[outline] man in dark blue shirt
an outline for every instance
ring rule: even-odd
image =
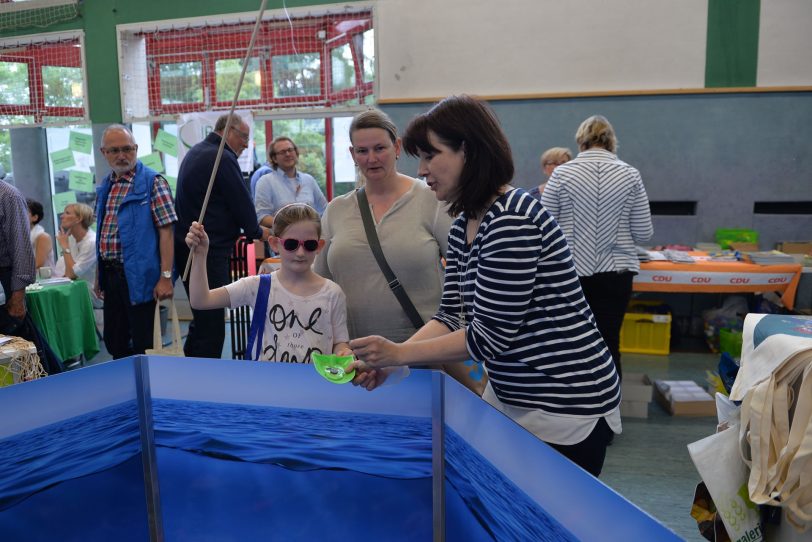
[[[251,196],[244,182],[237,158],[247,148],[250,127],[235,113],[228,124],[228,113],[216,120],[214,131],[187,153],[181,164],[177,182],[176,203],[178,221],[175,231],[175,265],[178,272],[183,274],[189,254],[185,239],[192,222],[198,221],[221,139],[226,141],[203,221],[210,243],[207,259],[207,273],[210,289],[220,287],[230,282],[229,259],[238,238],[243,234],[249,239],[267,239],[271,231],[259,225]],[[184,347],[185,356],[220,358],[225,337],[224,309],[206,310],[192,309],[193,318]],[[183,283],[188,295],[188,281]]]

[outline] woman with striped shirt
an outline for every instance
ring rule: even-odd
[[[611,352],[618,374],[622,377],[620,358],[620,331],[632,290],[633,277],[640,269],[635,245],[651,239],[653,231],[648,198],[639,171],[616,157],[617,141],[613,127],[605,117],[596,114],[583,121],[575,135],[580,152],[575,159],[555,168],[542,195],[542,203],[555,218],[568,241],[583,291],[597,322],[598,327]]]
[[[376,335],[357,339],[349,343],[359,361],[353,366],[359,371],[353,383],[372,389],[381,384],[393,368],[414,363],[429,365],[473,359],[484,362],[490,379],[482,398],[594,475],[600,474],[609,437],[621,429],[619,410],[620,394],[619,379],[612,360],[583,295],[567,243],[553,218],[536,199],[523,190],[510,187],[514,170],[509,144],[492,110],[483,102],[467,96],[451,96],[411,122],[403,139],[406,151],[419,157],[419,171],[439,199],[449,203],[450,212],[458,216],[449,234],[446,272],[441,306],[434,317],[405,343],[394,343]]]

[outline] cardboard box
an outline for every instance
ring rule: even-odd
[[[635,418],[647,418],[648,414],[649,402],[631,401],[622,401],[620,405],[620,413],[622,418],[630,417]]]
[[[675,381],[655,380],[654,385],[654,397],[658,404],[671,415],[678,416],[716,416],[716,407],[714,398],[693,381]]]
[[[812,241],[781,241],[776,244],[776,249],[787,254],[808,254],[812,253]]]
[[[652,389],[653,385],[647,375],[642,373],[628,373],[624,375],[621,387],[622,398],[620,408],[621,417],[648,418],[648,407],[652,397]]]

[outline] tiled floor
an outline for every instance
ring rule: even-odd
[[[672,417],[657,404],[653,402],[649,406],[648,419],[623,418],[623,433],[617,436],[609,448],[601,479],[605,483],[689,541],[703,541],[690,512],[695,486],[701,480],[691,460],[686,445],[716,432],[716,417]],[[686,379],[695,381],[705,387],[705,370],[715,370],[719,356],[708,353],[673,353],[668,356],[624,355],[622,360],[624,373],[637,372],[648,374],[652,379]]]
[[[700,479],[688,455],[686,445],[715,432],[716,420],[708,417],[696,418],[670,416],[655,403],[650,403],[648,419],[623,418],[623,434],[617,436],[609,448],[601,479],[606,484],[666,525],[688,541],[702,541],[694,521],[689,515],[695,486]],[[669,356],[623,355],[623,366],[626,373],[637,372],[646,373],[653,379],[691,379],[704,386],[705,370],[715,370],[719,356],[708,353],[673,353]],[[101,342],[101,352],[86,364],[97,364],[111,359]],[[227,334],[223,354],[226,359],[232,357],[227,325]],[[181,321],[181,330],[184,337],[189,323]]]

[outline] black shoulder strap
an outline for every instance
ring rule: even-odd
[[[418,312],[408,296],[405,290],[389,266],[382,251],[368,203],[364,188],[357,189],[357,197],[363,224],[370,248],[380,268],[388,283],[388,285],[412,323],[416,329],[420,329],[424,323]]]

